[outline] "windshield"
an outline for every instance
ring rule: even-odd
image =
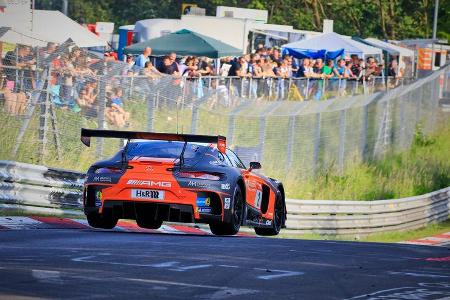
[[[174,141],[142,141],[137,142],[130,142],[127,148],[127,161],[137,157],[166,158],[175,160],[179,158],[183,149],[184,142]],[[196,160],[202,156],[205,151],[210,147],[194,143],[188,143],[185,150],[184,155],[185,162],[190,160],[191,162]]]

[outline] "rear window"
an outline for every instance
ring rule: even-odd
[[[127,154],[127,159],[130,160],[136,157],[166,158],[171,159],[178,159],[180,156],[185,142],[171,141],[146,141],[144,142],[132,142],[128,145]],[[185,162],[191,161],[195,161],[203,156],[204,152],[209,148],[209,146],[193,143],[188,143],[185,150],[184,155]]]

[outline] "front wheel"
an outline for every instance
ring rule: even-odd
[[[113,217],[112,214],[108,214],[102,213],[104,214],[100,214],[97,212],[93,213],[89,213],[87,216],[87,220],[90,226],[95,228],[110,229],[114,228],[117,224],[118,220],[118,218]]]
[[[216,235],[234,235],[238,233],[241,225],[244,213],[244,204],[245,204],[244,200],[243,195],[239,186],[240,185],[236,185],[234,192],[233,200],[232,213],[231,221],[228,223],[211,223],[210,228],[211,232]]]
[[[272,226],[269,228],[261,228],[255,227],[254,229],[256,234],[262,236],[273,236],[278,235],[281,229],[284,217],[284,211],[285,213],[284,204],[281,194],[279,193],[278,192],[274,206],[274,217],[272,222]]]

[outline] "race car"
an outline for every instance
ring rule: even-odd
[[[91,227],[110,229],[116,226],[118,219],[134,219],[141,228],[158,229],[164,221],[191,223],[208,223],[212,233],[216,235],[236,235],[242,225],[254,227],[256,234],[265,236],[278,234],[285,225],[286,217],[285,193],[282,183],[274,179],[257,174],[253,170],[262,168],[260,162],[250,162],[248,169],[233,151],[226,147],[226,137],[219,136],[103,130],[82,129],[81,140],[86,146],[90,146],[91,137],[115,138],[124,139],[124,145],[112,158],[94,163],[87,172],[83,195],[84,212]]]

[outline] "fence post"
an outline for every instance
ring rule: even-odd
[[[266,120],[266,116],[265,115],[261,117],[260,116],[259,130],[259,145],[261,145],[261,147],[259,161],[263,161],[264,154],[265,136]]]
[[[106,94],[106,75],[100,75],[98,78],[99,82],[98,84],[99,90],[97,100],[98,98],[98,129],[104,129],[105,127],[105,119],[106,101],[107,103]],[[96,149],[96,159],[101,159],[103,154],[103,138],[97,138]],[[104,65],[105,69],[106,69],[106,64]]]
[[[235,127],[235,115],[229,115],[228,125],[227,138],[227,144],[229,144],[231,146],[233,142]]]
[[[345,153],[346,135],[346,109],[342,109],[340,113],[339,130],[339,149],[338,164],[339,170],[342,174],[344,170],[345,157]]]
[[[287,154],[287,161],[286,170],[287,170],[292,166],[293,156],[293,147],[295,140],[295,115],[291,115],[289,118],[288,129],[288,135]]]
[[[152,95],[150,94],[147,99],[147,130],[149,131],[153,131],[154,118],[154,114],[156,106],[157,99],[159,96],[159,89],[157,92]]]
[[[308,100],[309,98],[309,78],[305,79],[307,80],[306,89],[305,96],[305,100]]]
[[[315,124],[314,140],[313,151],[313,169],[314,175],[317,175],[317,173],[319,165],[319,153],[320,149],[321,129],[321,113],[316,113]]]
[[[366,160],[367,143],[368,131],[368,105],[370,104],[366,104],[363,108],[362,119],[362,124],[361,137],[360,148],[361,160],[364,161]]]
[[[191,128],[191,133],[193,134],[197,133],[198,114],[198,109],[199,109],[197,105],[193,104],[192,111]]]
[[[47,76],[46,81],[46,90],[45,101],[39,101],[40,108],[39,129],[39,139],[41,143],[39,151],[39,162],[44,163],[47,141],[47,129],[48,111],[50,103],[50,93],[51,71],[51,67],[49,67]]]

